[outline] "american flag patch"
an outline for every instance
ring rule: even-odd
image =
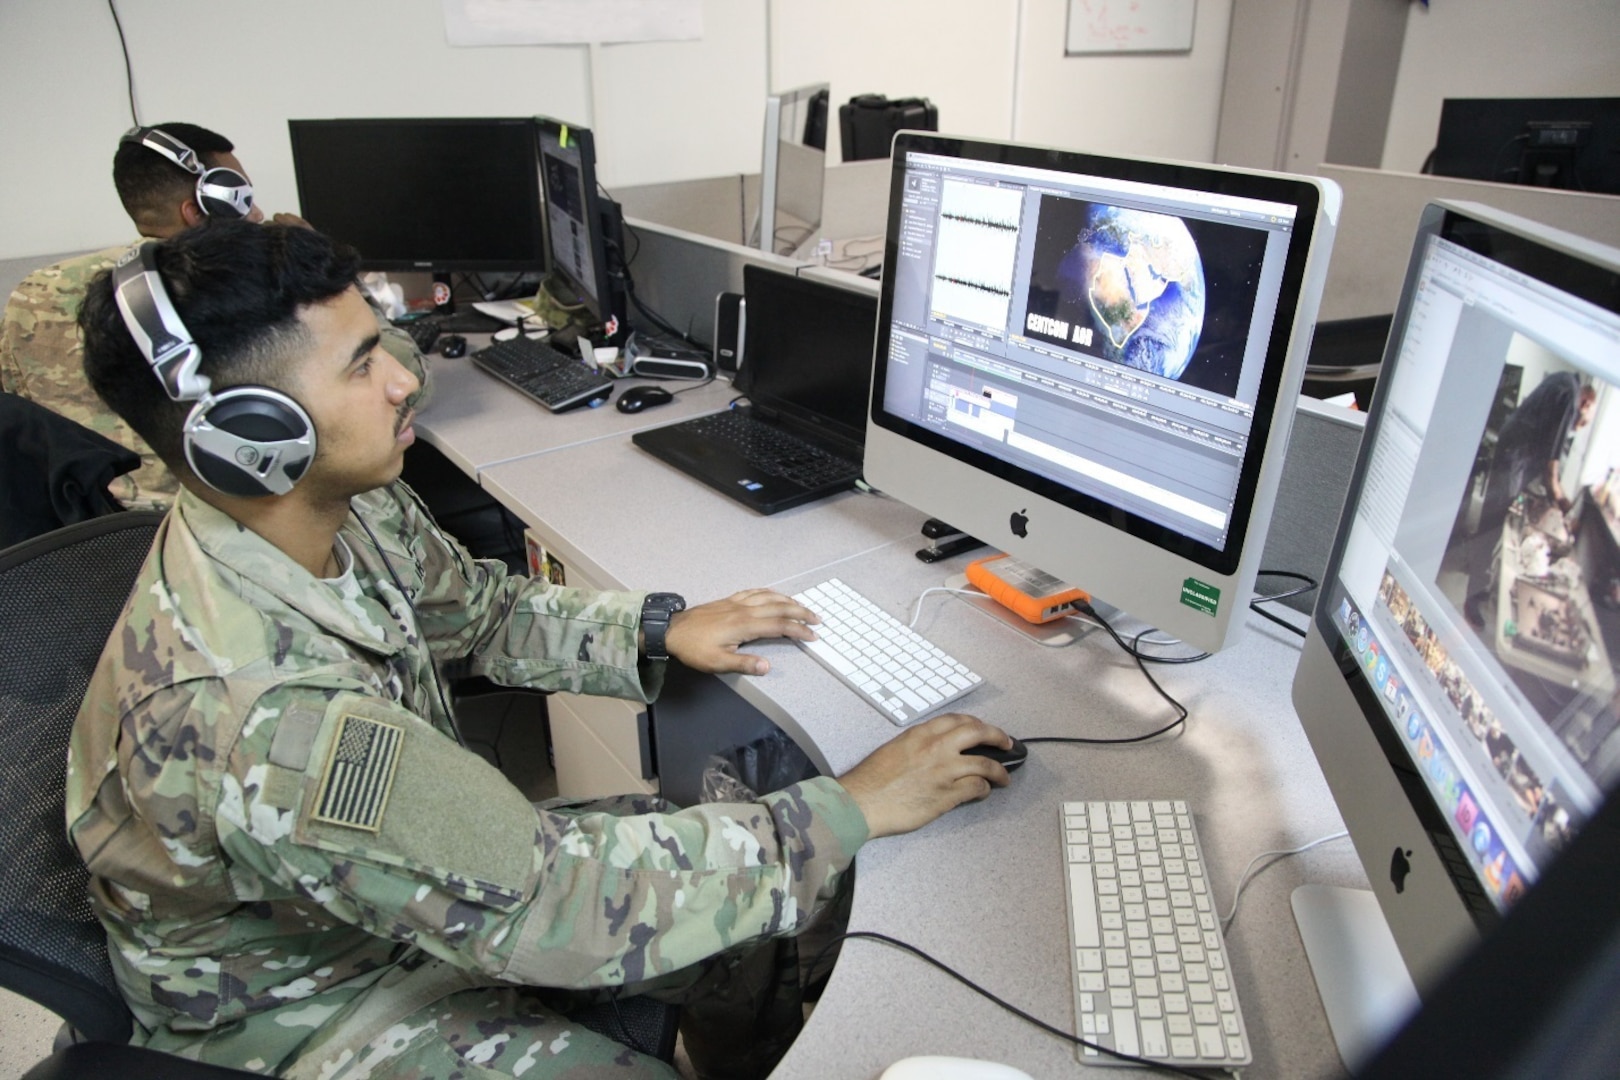
[[[396,769],[403,738],[403,726],[352,715],[342,717],[341,728],[321,783],[314,820],[374,832],[378,831]]]

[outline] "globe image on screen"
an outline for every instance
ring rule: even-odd
[[[1181,379],[1202,334],[1206,299],[1205,274],[1197,246],[1185,223],[1177,217],[1103,205],[1090,206],[1076,245],[1061,268],[1068,287],[1084,298],[1095,334],[1093,340],[1102,346],[1105,358],[1169,379]]]

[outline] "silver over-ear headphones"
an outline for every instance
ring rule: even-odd
[[[121,143],[136,143],[153,150],[196,177],[195,195],[198,205],[207,216],[228,219],[248,216],[252,210],[254,193],[250,182],[243,174],[226,167],[206,167],[196,153],[183,142],[159,128],[136,126],[121,136]]]
[[[209,379],[198,371],[202,354],[175,309],[157,268],[155,244],[145,243],[121,256],[114,271],[115,300],[133,340],[174,402],[196,401],[184,424],[183,445],[186,459],[196,475],[212,488],[226,494],[249,497],[288,493],[306,471],[316,452],[316,430],[306,411],[292,397],[268,387],[243,385],[212,394]]]

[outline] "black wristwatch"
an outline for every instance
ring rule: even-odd
[[[672,615],[686,609],[686,601],[679,594],[658,592],[647,594],[641,610],[641,624],[645,656],[648,660],[665,661],[669,659],[666,641],[666,635]]]

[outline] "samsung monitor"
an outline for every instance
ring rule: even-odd
[[[1339,191],[1328,181],[1209,166],[1119,158],[902,131],[895,140],[864,477],[874,486],[1187,642],[1212,650],[1227,644],[1249,602],[1297,397],[1338,209]]]
[[[289,120],[288,124],[301,214],[317,229],[358,249],[367,270],[401,271],[540,272],[546,265],[535,126],[530,118]]]
[[[1444,99],[1429,172],[1444,176],[1620,195],[1620,98]]]
[[[621,334],[626,313],[611,271],[615,260],[622,258],[622,246],[617,205],[599,193],[595,164],[594,139],[589,129],[551,118],[537,116],[541,169],[546,205],[546,223],[551,273],[560,278],[612,338]]]
[[[1533,884],[1620,779],[1620,729],[1614,661],[1620,639],[1620,252],[1479,205],[1435,203],[1422,216],[1358,458],[1292,691],[1296,708],[1371,883],[1371,892],[1322,892],[1320,911],[1295,905],[1334,1032],[1350,1065],[1375,1047],[1400,1010],[1357,1018],[1352,1012],[1407,977],[1419,998]],[[1370,966],[1392,934],[1387,971]],[[1340,915],[1371,910],[1350,930]]]
[[[761,206],[754,243],[760,250],[787,255],[803,249],[817,235],[821,223],[825,169],[825,145],[829,97],[829,86],[822,82],[767,96],[761,180]]]

